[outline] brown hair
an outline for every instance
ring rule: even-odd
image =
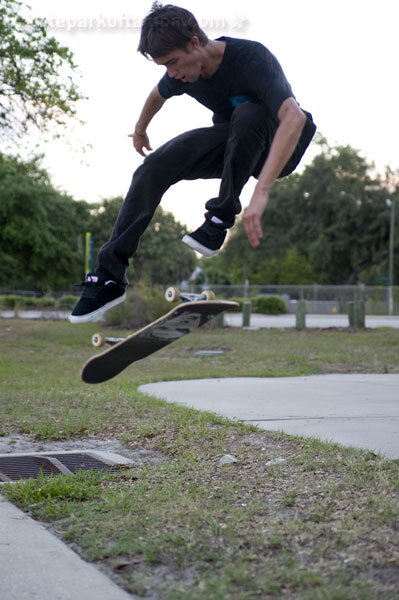
[[[199,41],[202,46],[206,45],[208,41],[208,37],[199,26],[197,21],[191,12],[183,8],[169,4],[164,6],[160,2],[156,1],[152,4],[151,10],[145,18],[142,25],[141,34],[138,50],[147,58],[157,58],[165,55],[177,49],[186,49],[188,44],[194,36],[198,37]]]

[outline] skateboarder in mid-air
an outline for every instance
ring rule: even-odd
[[[146,158],[135,173],[110,237],[100,251],[96,271],[87,275],[81,298],[69,318],[75,323],[97,320],[106,310],[125,300],[126,272],[129,260],[136,251],[140,238],[148,226],[163,195],[170,186],[182,180],[221,178],[218,196],[207,201],[204,223],[195,231],[183,237],[183,242],[206,257],[217,253],[223,245],[228,229],[234,225],[236,216],[241,212],[240,195],[243,187],[252,175],[257,181],[248,207],[244,212],[244,226],[251,245],[257,247],[262,236],[261,218],[268,202],[270,189],[276,180],[293,172],[311,141],[316,129],[311,114],[300,108],[278,61],[268,49],[258,42],[226,37],[210,40],[200,28],[194,16],[184,8],[155,2],[143,22],[138,50],[146,57],[165,68],[166,72],[147,98],[132,135],[133,147]],[[143,150],[151,150],[147,129],[154,116],[168,99],[184,93],[188,94],[213,112],[213,125],[192,130],[177,136],[148,155]]]

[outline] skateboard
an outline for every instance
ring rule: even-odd
[[[205,291],[201,294],[189,294],[182,293],[176,288],[167,288],[165,296],[169,302],[182,301],[166,314],[138,331],[125,338],[106,337],[97,333],[92,336],[92,344],[96,347],[100,347],[106,344],[110,344],[111,348],[90,358],[83,367],[81,375],[83,381],[92,384],[105,382],[117,375],[131,364],[148,356],[202,326],[222,312],[236,307],[237,303],[229,301],[217,301],[212,291]]]

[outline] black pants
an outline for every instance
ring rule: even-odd
[[[126,283],[126,271],[130,257],[135,253],[141,236],[147,228],[162,197],[169,187],[182,180],[221,178],[219,197],[210,199],[205,205],[207,210],[206,217],[216,216],[220,218],[227,229],[234,224],[235,216],[241,212],[240,196],[242,189],[251,176],[258,176],[266,160],[278,124],[270,117],[262,105],[247,102],[235,108],[231,121],[189,131],[174,138],[146,157],[142,164],[135,172],[128,192],[116,221],[110,238],[101,249],[98,256],[98,271],[103,273],[121,283]],[[295,169],[314,134],[315,128],[309,115],[301,140],[291,158],[281,173],[280,177],[288,175]]]

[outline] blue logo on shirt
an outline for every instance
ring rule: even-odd
[[[243,103],[248,102],[252,102],[252,98],[250,96],[246,95],[239,95],[237,96],[233,96],[228,98],[229,101],[234,108]]]

